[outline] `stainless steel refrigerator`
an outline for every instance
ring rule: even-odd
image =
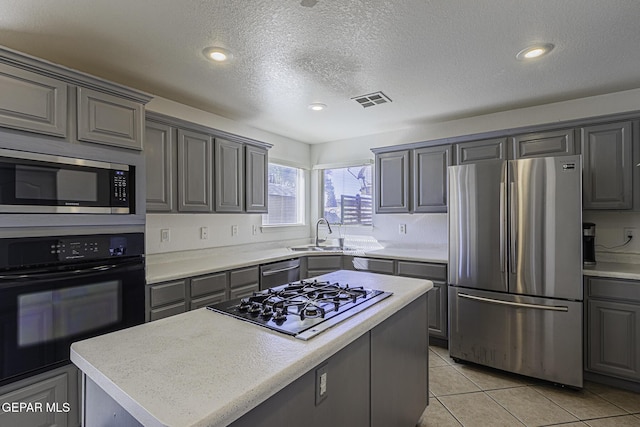
[[[582,229],[582,208],[581,155],[504,161],[492,160],[448,168],[449,186],[449,349],[450,357],[575,387],[583,387]]]

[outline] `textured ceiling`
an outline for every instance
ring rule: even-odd
[[[262,129],[308,143],[325,142],[405,128],[419,124],[459,118],[640,87],[640,1],[636,0],[320,0],[311,8],[312,0],[299,0],[0,0],[0,44],[14,49],[165,97]],[[515,59],[516,53],[533,42],[549,42],[557,46],[549,55],[528,64]],[[235,55],[229,64],[213,64],[202,57],[203,48],[214,45],[225,47]],[[364,109],[352,97],[382,90],[393,102]],[[314,101],[329,105],[326,111],[314,112],[306,107]]]

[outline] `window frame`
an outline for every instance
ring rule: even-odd
[[[262,229],[293,228],[306,226],[306,184],[307,179],[306,174],[307,171],[304,167],[287,162],[269,159],[267,169],[268,171],[269,166],[273,165],[295,169],[298,171],[297,182],[297,192],[296,196],[297,206],[297,217],[298,222],[294,223],[287,223],[271,224],[265,223],[265,219],[269,216],[269,212],[261,215],[261,225]],[[267,177],[267,199],[269,196],[269,181]]]
[[[371,209],[372,217],[371,224],[344,224],[341,222],[331,223],[331,225],[336,225],[359,228],[373,228],[373,218],[375,211],[373,204],[373,199],[375,191],[375,167],[373,159],[367,159],[366,161],[362,161],[350,163],[326,164],[314,166],[314,169],[318,171],[318,188],[319,194],[318,203],[318,218],[324,217],[325,180],[325,170],[330,169],[344,169],[368,166],[371,168],[371,193],[372,205]]]

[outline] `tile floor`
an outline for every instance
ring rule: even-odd
[[[564,427],[584,426],[601,427],[623,427],[640,426],[640,394],[614,388],[595,383],[587,382],[583,390],[579,391],[559,388],[544,382],[477,366],[455,363],[448,355],[448,349],[432,346],[430,350],[429,369],[430,403],[416,427],[477,426],[541,426],[560,425]]]

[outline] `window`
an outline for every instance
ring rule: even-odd
[[[268,168],[268,214],[263,215],[263,225],[300,225],[304,223],[304,212],[303,208],[304,198],[303,187],[304,189],[304,177],[303,170],[299,168],[284,166],[273,163],[269,163]]]
[[[372,224],[372,165],[343,168],[324,169],[323,174],[323,215],[330,223],[370,225]]]

